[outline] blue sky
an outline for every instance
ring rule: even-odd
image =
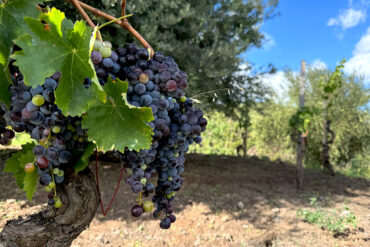
[[[338,61],[344,58],[348,60],[345,71],[349,73],[356,71],[364,75],[366,84],[370,86],[370,0],[287,0],[280,0],[277,10],[280,15],[264,22],[260,29],[265,34],[267,38],[264,43],[264,47],[259,49],[254,48],[246,52],[243,57],[248,61],[257,66],[261,66],[272,63],[281,71],[287,68],[298,71],[302,59],[306,60],[312,66],[326,66],[331,69],[335,67]]]

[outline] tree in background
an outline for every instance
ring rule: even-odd
[[[217,94],[217,101],[212,97],[201,97],[202,107],[210,106],[227,112],[237,104],[243,103],[244,93],[239,88],[250,90],[259,87],[258,83],[248,83],[253,80],[246,73],[251,68],[241,66],[244,62],[240,55],[253,47],[261,47],[264,37],[259,28],[264,21],[273,17],[278,0],[258,0],[254,1],[232,0],[208,0],[204,1],[194,0],[179,0],[175,1],[165,0],[136,0],[127,2],[127,13],[134,13],[134,16],[130,17],[130,22],[151,44],[155,50],[160,50],[164,53],[173,56],[188,74],[191,81],[188,95],[191,96],[216,90],[225,89]],[[132,36],[121,28],[115,25],[103,29],[103,38],[110,39],[115,46],[134,41]],[[118,7],[120,0],[100,0],[96,1],[86,0],[85,2],[94,6],[116,17],[121,15]],[[72,18],[79,18],[79,14],[72,8],[70,4],[63,1],[52,1],[50,4],[63,10]],[[103,24],[103,20],[94,20]]]
[[[339,78],[335,78],[340,80],[342,85],[335,90],[335,97],[330,97],[330,107],[323,106],[324,99],[323,98],[323,78],[330,79],[333,73],[326,69],[311,69],[308,73],[308,82],[306,90],[306,104],[308,107],[320,109],[321,114],[314,116],[310,124],[309,130],[306,163],[315,167],[319,167],[323,160],[322,153],[322,145],[323,133],[325,126],[323,126],[323,119],[331,119],[331,129],[336,133],[329,153],[331,162],[339,168],[352,160],[359,154],[364,157],[370,153],[370,115],[368,103],[370,99],[370,90],[365,87],[362,79],[355,75],[346,76],[341,73],[336,73]],[[287,73],[287,77],[291,83],[289,94],[292,102],[298,98],[298,78],[291,73]]]

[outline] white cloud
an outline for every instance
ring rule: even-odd
[[[265,85],[271,87],[277,95],[278,97],[282,97],[287,91],[288,90],[288,86],[290,83],[286,77],[285,76],[285,72],[283,71],[277,71],[276,73],[272,74],[267,74],[262,77],[262,80]]]
[[[366,84],[370,86],[370,26],[365,34],[364,34],[356,45],[352,56],[345,65],[344,71],[347,73],[355,73],[364,76],[364,80]]]
[[[276,45],[276,43],[272,36],[269,34],[265,32],[263,32],[264,38],[263,49],[265,50],[269,50]]]
[[[310,66],[312,70],[313,69],[322,69],[320,70],[326,69],[328,68],[327,64],[319,59],[317,59],[313,61]]]
[[[366,21],[367,16],[366,13],[366,9],[359,9],[357,10],[351,7],[347,9],[346,9],[340,13],[337,17],[333,18],[331,18],[327,21],[327,25],[330,26],[341,26],[343,30],[353,27],[361,23]]]

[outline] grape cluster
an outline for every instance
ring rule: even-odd
[[[172,204],[176,191],[180,190],[183,182],[181,175],[184,171],[185,155],[192,143],[202,143],[201,132],[205,131],[207,123],[201,110],[193,108],[193,101],[185,96],[185,90],[188,85],[186,73],[180,70],[174,59],[158,52],[149,60],[149,52],[144,49],[139,49],[133,43],[113,51],[110,42],[102,42],[96,41],[91,56],[100,84],[105,85],[110,77],[113,81],[117,78],[128,81],[127,100],[133,106],[151,108],[155,120],[147,124],[153,129],[153,140],[149,149],[137,151],[124,150],[120,151],[115,150],[115,154],[120,158],[129,175],[126,180],[132,191],[140,194],[139,204],[134,206],[131,211],[133,217],[139,217],[145,212],[153,212],[154,218],[161,218],[160,227],[167,230],[176,220]],[[57,72],[45,80],[42,86],[32,88],[24,84],[22,75],[16,67],[10,64],[13,83],[9,89],[11,96],[11,108],[7,111],[1,109],[0,114],[6,121],[6,125],[0,122],[1,143],[9,144],[9,140],[14,136],[14,132],[5,128],[9,124],[16,133],[26,131],[34,139],[38,141],[38,145],[34,149],[35,161],[25,165],[25,172],[32,172],[37,168],[39,175],[39,181],[49,193],[49,205],[60,207],[62,202],[55,192],[56,184],[63,183],[65,167],[83,152],[87,144],[87,131],[81,128],[81,117],[65,117],[55,103],[55,94],[61,74]],[[87,78],[83,82],[86,88],[91,86],[91,79]],[[142,197],[147,197],[154,192],[152,199],[142,202]],[[157,181],[153,181],[154,176],[158,176]]]
[[[64,180],[64,166],[72,161],[74,152],[81,152],[85,149],[87,138],[87,131],[82,129],[80,118],[65,117],[60,110],[55,104],[55,91],[58,85],[58,81],[62,73],[56,72],[50,78],[46,78],[42,86],[31,88],[24,83],[22,74],[18,71],[16,67],[11,67],[13,83],[9,89],[11,96],[11,106],[4,116],[8,124],[17,132],[21,132],[25,131],[30,134],[32,138],[38,141],[33,151],[35,158],[34,162],[25,165],[25,172],[32,172],[37,168],[39,175],[39,183],[44,186],[46,191],[50,192],[55,189],[56,184],[61,184]],[[55,194],[51,193],[49,197],[49,205],[61,206],[61,200],[57,197],[54,198]]]
[[[111,45],[107,42],[102,43],[97,41],[94,46],[91,58],[100,82],[103,86],[107,81],[109,77],[129,81],[127,99],[130,104],[139,107],[151,107],[155,120],[149,123],[154,132],[151,148],[147,150],[133,151],[126,149],[123,153],[117,152],[129,175],[126,179],[126,183],[130,186],[134,193],[140,193],[140,203],[132,208],[132,215],[136,217],[142,215],[144,211],[151,212],[155,203],[156,209],[153,214],[156,218],[161,217],[160,225],[161,229],[168,229],[176,219],[171,202],[175,199],[175,194],[180,188],[183,182],[181,175],[184,171],[185,160],[184,155],[188,150],[190,144],[202,142],[200,135],[206,128],[207,122],[201,110],[194,109],[192,100],[185,97],[185,90],[188,85],[186,73],[181,71],[172,57],[165,56],[158,52],[149,61],[149,54],[147,50],[138,48],[133,44],[129,44],[125,47],[112,52]],[[153,200],[141,203],[141,194],[145,197],[154,192]],[[158,176],[156,185],[149,180],[156,175]],[[85,82],[86,86],[90,85]]]

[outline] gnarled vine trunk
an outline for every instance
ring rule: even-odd
[[[93,173],[88,169],[79,173],[78,176],[72,173],[57,192],[63,201],[63,206],[57,210],[49,206],[43,211],[25,218],[19,218],[15,220],[8,221],[0,235],[0,247],[66,247],[71,245],[73,240],[77,238],[90,224],[94,217],[99,203],[99,196],[97,190]]]

